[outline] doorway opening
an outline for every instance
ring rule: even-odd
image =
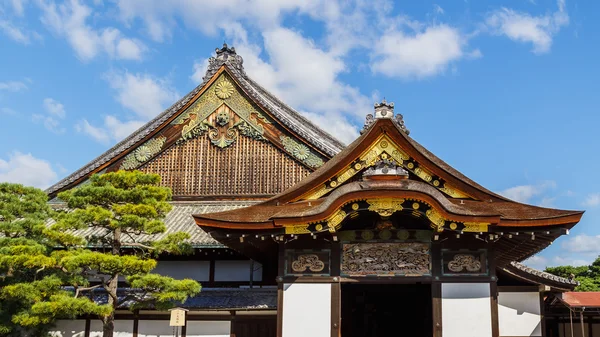
[[[431,284],[343,284],[341,290],[341,337],[378,337],[401,336],[432,337],[433,329]]]

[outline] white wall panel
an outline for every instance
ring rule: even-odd
[[[500,292],[498,296],[498,308],[499,330],[500,336],[542,336],[541,325],[541,313],[539,292]]]
[[[490,283],[442,283],[442,331],[444,337],[492,337],[490,287]]]
[[[283,301],[283,337],[330,337],[331,333],[331,284],[310,284],[295,283],[291,284],[284,284]]]
[[[231,332],[231,321],[188,321],[187,324],[186,337],[229,337]]]
[[[50,336],[57,337],[84,337],[85,333],[85,326],[86,320],[58,320],[55,327],[49,333]]]
[[[215,263],[215,281],[250,281],[250,272],[251,260],[217,260]],[[262,281],[262,266],[256,262],[254,264],[254,272],[253,281]]]
[[[158,274],[171,277],[179,280],[187,278],[199,281],[208,281],[210,273],[210,261],[158,261],[156,268],[151,272]]]
[[[173,331],[173,327],[169,327],[169,320],[139,320],[138,327],[138,337],[170,337],[174,336]],[[181,333],[181,326],[179,330]]]
[[[114,325],[114,337],[133,337],[133,320],[115,320]],[[103,333],[103,326],[102,322],[98,319],[92,319],[90,326],[90,337],[102,337]]]

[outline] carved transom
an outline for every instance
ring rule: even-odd
[[[448,262],[448,269],[453,272],[459,273],[465,270],[469,272],[479,272],[481,269],[481,263],[474,255],[466,254],[456,254],[452,260]]]
[[[293,261],[291,266],[293,271],[297,273],[303,273],[308,270],[315,273],[323,271],[325,267],[325,263],[319,259],[318,255],[314,254],[302,254],[304,255],[299,255],[295,261]]]

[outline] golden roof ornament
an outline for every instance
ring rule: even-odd
[[[376,119],[391,119],[397,127],[408,135],[410,132],[405,126],[402,114],[394,114],[394,103],[392,102],[388,103],[384,98],[381,103],[374,103],[374,114],[367,114],[364,126],[360,133],[362,134],[368,130],[370,126],[374,123]]]

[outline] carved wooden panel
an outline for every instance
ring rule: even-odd
[[[162,178],[162,184],[172,188],[174,196],[233,196],[240,197],[258,195],[273,195],[279,193],[293,185],[309,174],[310,170],[294,160],[287,154],[267,142],[257,140],[247,137],[239,137],[235,143],[224,149],[214,146],[208,136],[204,135],[170,147],[140,168],[143,172],[160,174]]]
[[[482,276],[488,274],[487,259],[487,255],[485,250],[460,250],[456,251],[446,250],[442,250],[442,258],[443,274],[446,276]]]
[[[342,249],[342,259],[341,274],[347,276],[418,276],[431,275],[430,246],[426,243],[413,242],[411,243],[351,243],[343,244]]]
[[[330,250],[286,250],[285,259],[286,257],[285,266],[285,271],[286,275],[302,275],[323,276],[330,275]]]

